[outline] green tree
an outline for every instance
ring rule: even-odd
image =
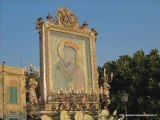
[[[129,99],[127,105],[127,109],[129,114],[145,114],[143,113],[152,114],[157,114],[157,116],[160,112],[160,55],[158,50],[156,49],[152,49],[150,53],[148,55],[143,52],[142,50],[138,51],[131,56],[127,55],[124,55],[120,56],[118,60],[105,63],[103,67],[107,68],[107,73],[110,78],[111,73],[113,73],[113,78],[112,82],[110,82],[111,87],[110,92],[111,104],[109,107],[111,111],[117,109],[119,112],[124,113],[124,110],[123,105],[120,99],[120,95],[124,90],[129,95]],[[153,117],[149,117],[145,119],[158,119],[154,117]],[[103,73],[98,73],[101,74]]]
[[[98,66],[98,70],[99,76],[98,82],[99,88],[104,84],[103,73],[103,68]]]

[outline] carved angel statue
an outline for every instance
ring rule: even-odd
[[[34,78],[30,78],[29,85],[29,103],[28,104],[29,108],[28,106],[29,115],[32,116],[36,113],[36,108],[37,110],[36,106],[37,108],[37,102],[38,104],[36,92],[35,90],[38,84],[35,80]]]
[[[37,103],[38,102],[37,99],[36,91],[35,90],[38,85],[38,83],[34,80],[36,79],[30,79],[29,86],[30,84],[29,93],[29,98],[31,103]]]
[[[77,111],[75,115],[75,120],[84,120],[83,116],[83,112],[81,111]]]
[[[69,120],[70,116],[68,115],[68,111],[62,111],[60,114],[60,120]]]

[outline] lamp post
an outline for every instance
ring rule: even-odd
[[[128,120],[127,115],[127,109],[126,105],[128,101],[128,95],[127,92],[126,94],[124,90],[120,97],[122,102],[123,102],[123,103],[125,107],[125,112],[126,120]]]

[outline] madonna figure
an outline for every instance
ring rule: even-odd
[[[83,85],[84,89],[85,89],[86,86],[85,81],[84,71],[80,68],[79,61],[79,60],[76,49],[74,47],[70,46],[64,46],[63,50],[64,54],[64,56],[62,59],[59,54],[59,56],[60,60],[56,63],[54,71],[54,89],[56,90],[60,90],[62,88],[63,90],[67,90],[71,89],[72,86],[74,89],[78,89],[82,88]],[[57,51],[58,53],[58,50]]]

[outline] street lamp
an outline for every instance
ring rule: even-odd
[[[127,109],[126,104],[128,101],[128,95],[127,92],[126,94],[124,90],[123,92],[120,96],[121,100],[125,107],[125,112],[126,120],[128,120],[127,115]]]

